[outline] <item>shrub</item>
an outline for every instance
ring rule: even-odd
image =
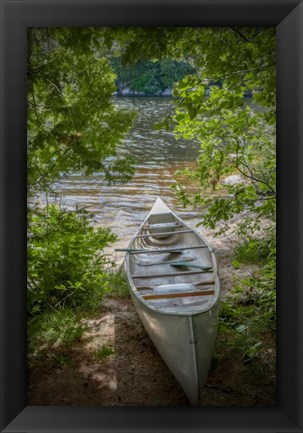
[[[108,289],[108,284],[104,265],[109,262],[101,250],[114,240],[116,236],[107,229],[100,228],[94,229],[89,223],[90,215],[83,211],[66,212],[56,205],[50,205],[42,209],[34,209],[29,212],[28,265],[28,311],[30,315],[38,314],[51,308],[65,307],[94,309],[99,306],[103,295]]]

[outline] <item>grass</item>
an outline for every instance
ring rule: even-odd
[[[28,343],[29,350],[29,354],[36,354],[60,347],[70,348],[74,343],[79,341],[87,328],[81,324],[81,315],[69,308],[63,309],[49,311],[32,318],[28,322],[28,331],[29,339]]]
[[[104,360],[115,353],[114,348],[111,346],[104,345],[94,351],[93,353],[93,357],[94,359],[103,361]]]
[[[89,329],[80,322],[83,318],[98,314],[102,306],[102,293],[94,303],[94,308],[91,308],[90,301],[84,302],[81,307],[73,308],[65,308],[60,306],[56,309],[50,309],[33,316],[28,319],[28,351],[30,358],[41,355],[53,349],[69,349],[76,343],[80,341],[84,332]],[[130,296],[127,281],[123,273],[119,271],[107,274],[106,287],[106,293],[115,298],[120,299],[125,299]],[[59,357],[56,364],[60,365],[63,364],[65,360]],[[106,348],[104,348],[104,356],[106,356]],[[100,348],[100,355],[102,359],[102,351]]]
[[[109,288],[108,292],[112,297],[120,299],[125,299],[130,297],[128,285],[126,277],[123,272],[124,271],[120,270],[117,272],[108,274],[108,284]]]
[[[269,375],[274,376],[275,372],[275,366],[276,316],[275,261],[273,249],[274,241],[270,239],[249,239],[241,242],[235,247],[231,263],[235,269],[240,269],[242,264],[253,265],[254,271],[250,276],[238,281],[227,297],[221,303],[221,309],[219,321],[217,349],[219,357],[233,357],[246,365],[252,374],[259,378]]]
[[[61,367],[66,364],[67,364],[69,359],[68,358],[66,354],[60,352],[54,355],[54,361],[57,367]]]
[[[241,263],[261,264],[266,261],[270,253],[270,242],[264,239],[249,239],[241,241],[235,248],[233,256],[234,260],[235,260]]]
[[[274,378],[276,366],[276,350],[275,345],[276,337],[274,329],[267,329],[265,325],[258,328],[260,321],[251,319],[253,317],[241,318],[237,324],[227,324],[222,327],[221,316],[219,325],[217,342],[214,356],[218,359],[233,359],[235,363],[245,365],[247,369],[256,380],[266,379],[268,375]],[[239,323],[241,319],[241,325]]]

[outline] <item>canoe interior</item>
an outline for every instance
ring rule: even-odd
[[[192,314],[208,310],[214,303],[218,296],[217,271],[215,258],[211,249],[203,238],[196,232],[188,227],[161,201],[159,206],[155,205],[140,229],[137,235],[129,245],[130,252],[128,258],[128,271],[134,293],[140,300],[150,307],[164,313],[185,314]]]

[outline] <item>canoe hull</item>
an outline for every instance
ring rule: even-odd
[[[219,302],[213,305],[211,309],[207,311],[193,315],[168,315],[161,313],[149,308],[139,300],[132,291],[130,291],[132,300],[143,325],[160,355],[187,395],[192,405],[198,405],[200,401],[202,389],[207,376],[214,347],[216,338],[217,330]]]

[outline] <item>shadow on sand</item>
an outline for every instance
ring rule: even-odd
[[[68,351],[63,351],[56,350],[35,362],[29,369],[28,405],[109,406],[182,406],[190,404],[183,391],[159,355],[144,329],[130,300],[123,300],[107,299],[106,310],[102,312],[102,317],[87,321],[91,327],[91,331],[85,334],[81,342]],[[96,358],[95,354],[97,350],[104,346],[113,348],[114,353],[102,359]]]

